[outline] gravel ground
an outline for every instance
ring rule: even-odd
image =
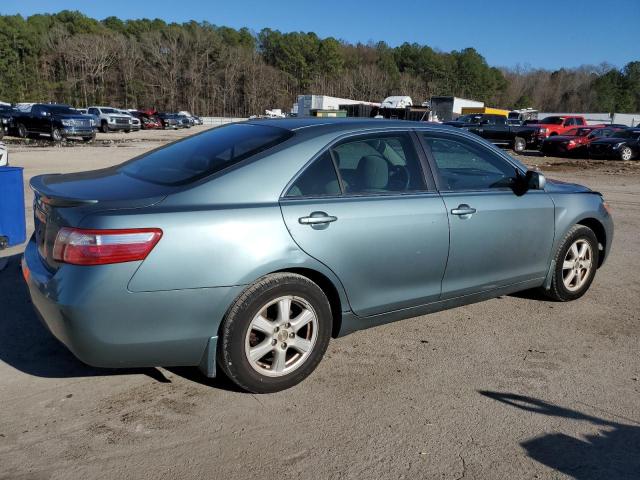
[[[553,303],[526,295],[509,296],[359,332],[334,341],[316,372],[298,387],[276,394],[259,396],[241,393],[224,380],[206,380],[194,369],[101,370],[83,365],[43,329],[33,312],[17,266],[21,247],[2,252],[10,260],[0,277],[0,478],[41,479],[287,478],[306,479],[378,478],[505,479],[640,479],[640,256],[640,162],[601,162],[543,158],[531,153],[521,159],[555,178],[583,183],[604,193],[614,210],[616,233],[611,256],[585,297],[570,304]],[[25,181],[35,174],[93,169],[117,163],[163,143],[198,130],[202,127],[186,131],[99,135],[96,144],[67,147],[9,142],[11,164],[25,167]],[[26,203],[31,205],[31,191],[26,191]]]

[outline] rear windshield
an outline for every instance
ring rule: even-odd
[[[284,141],[294,135],[290,131],[270,126],[246,124],[234,124],[216,128],[171,144],[125,163],[120,168],[120,172],[145,181],[165,185],[176,185],[187,184],[217,172]]]

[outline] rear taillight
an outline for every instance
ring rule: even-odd
[[[99,265],[144,260],[158,242],[162,236],[162,230],[155,228],[108,230],[89,230],[64,227],[59,230],[54,244],[53,257],[55,261],[78,265]]]

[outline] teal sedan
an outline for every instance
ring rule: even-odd
[[[442,125],[404,121],[305,118],[250,121],[212,129],[146,153],[120,165],[98,171],[33,177],[35,232],[24,253],[23,270],[34,306],[51,332],[82,361],[99,367],[197,366],[210,378],[221,371],[246,391],[262,393],[278,391],[299,383],[317,367],[331,338],[387,322],[417,316],[523,290],[539,289],[555,301],[572,301],[584,295],[609,252],[613,234],[612,217],[601,195],[583,186],[548,180],[475,135]]]

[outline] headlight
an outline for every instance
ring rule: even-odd
[[[73,124],[73,120],[66,119],[62,119],[61,122],[63,126],[72,126]]]
[[[90,125],[91,127],[92,125],[92,127],[96,125],[96,123],[94,119],[93,118],[89,119]]]
[[[2,118],[2,122],[3,124],[7,124],[8,123],[8,119],[4,118]]]
[[[613,149],[617,149],[621,148],[624,144],[624,142],[618,142],[620,143],[616,143],[613,147]]]
[[[110,123],[114,123],[115,122],[115,118],[111,117],[110,116],[108,120]]]

